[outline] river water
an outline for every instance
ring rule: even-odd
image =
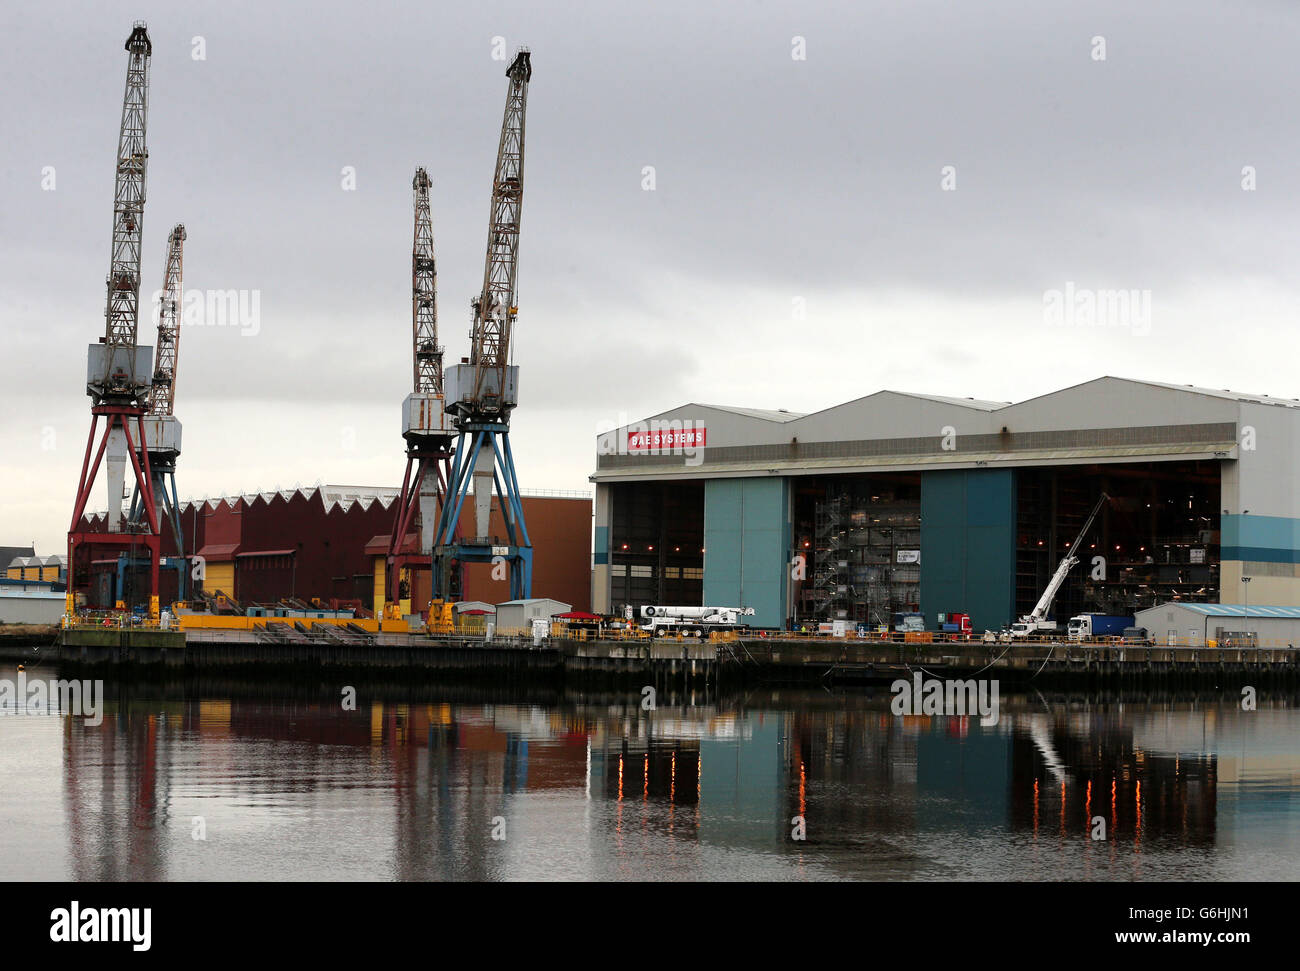
[[[212,682],[107,684],[100,718],[0,704],[0,879],[103,880],[787,880],[1292,880],[1300,878],[1300,708],[1294,695],[1260,693],[1255,711],[1243,711],[1237,694],[1109,695],[1002,694],[997,724],[982,726],[978,716],[895,716],[887,688],[838,692],[808,690],[658,698],[655,710],[643,710],[641,695],[501,692],[491,688],[357,684],[355,706],[344,705],[344,685]],[[12,666],[0,666],[0,685],[18,678]],[[27,671],[29,682],[55,673]]]

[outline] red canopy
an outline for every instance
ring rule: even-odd
[[[573,611],[555,615],[553,619],[566,620],[600,621],[604,618],[600,615],[579,611]]]

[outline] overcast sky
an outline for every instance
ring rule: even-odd
[[[167,231],[184,222],[186,292],[238,290],[258,297],[256,325],[183,327],[176,408],[185,430],[178,489],[194,498],[319,482],[396,486],[404,464],[399,405],[410,388],[411,175],[420,164],[431,172],[441,337],[451,362],[468,352],[469,300],[480,291],[493,163],[507,83],[501,49],[532,48],[516,345],[522,390],[511,433],[524,489],[589,489],[597,430],[691,401],[810,411],[884,389],[1017,401],[1106,374],[1300,397],[1294,334],[1300,282],[1300,124],[1292,103],[1300,82],[1300,6],[1289,2],[949,2],[545,3],[197,4],[143,1],[131,5],[7,4],[1,14],[4,154],[0,154],[0,542],[61,553],[90,416],[84,386],[86,346],[101,336],[112,223],[113,166],[132,19],[146,18],[153,43],[142,307],[161,284]],[[1065,288],[1149,292],[1150,312],[1090,325],[1084,312],[1054,317],[1044,308]],[[140,342],[152,344],[155,322],[141,315]]]

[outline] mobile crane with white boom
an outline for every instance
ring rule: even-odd
[[[1047,619],[1055,599],[1069,572],[1079,561],[1077,554],[1079,548],[1104,504],[1110,497],[1103,492],[1074,542],[1064,557],[1031,613],[1022,617],[1009,629],[1012,638],[1021,638],[1040,633],[1054,632],[1058,629],[1055,621]]]

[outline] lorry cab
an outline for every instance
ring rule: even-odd
[[[972,635],[972,622],[969,614],[958,612],[949,612],[938,614],[939,631],[946,633],[954,634],[967,639]]]
[[[1071,640],[1081,640],[1090,638],[1122,636],[1123,631],[1134,624],[1133,615],[1111,615],[1095,613],[1084,613],[1070,618],[1068,622],[1068,635]]]

